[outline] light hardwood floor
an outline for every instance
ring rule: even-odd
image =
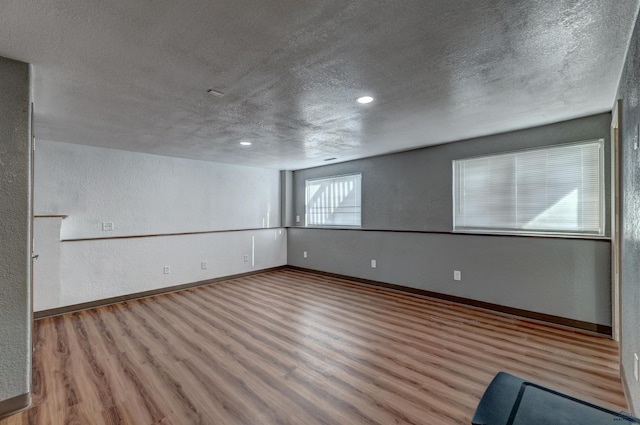
[[[134,424],[138,425],[235,424],[347,425],[352,424],[469,424],[480,397],[496,372],[503,370],[619,411],[626,409],[618,373],[616,344],[608,338],[445,302],[365,286],[338,279],[285,269],[194,289],[38,321],[35,328],[35,352],[33,374],[33,408],[0,421],[0,425],[47,424]]]

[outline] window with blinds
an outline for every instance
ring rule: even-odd
[[[305,214],[305,225],[310,226],[361,226],[361,174],[353,174],[319,179],[306,179],[305,184],[306,193]]]
[[[454,231],[482,231],[516,233],[576,234],[604,235],[604,183],[603,160],[604,140],[599,140],[453,161]]]

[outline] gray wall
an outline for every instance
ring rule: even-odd
[[[608,241],[585,241],[573,239],[459,235],[443,234],[289,228],[288,233],[288,264],[296,266],[384,282],[516,308],[610,326],[610,310],[609,265],[610,245]],[[453,281],[453,270],[462,271],[462,281]],[[371,268],[371,259],[377,260],[377,268]],[[309,257],[302,257],[305,250]]]
[[[16,398],[26,401],[24,395],[30,392],[31,346],[31,296],[30,289],[31,193],[30,174],[31,155],[29,105],[30,98],[29,65],[25,63],[0,58],[0,215],[2,219],[0,223],[0,416],[7,409],[18,408]]]
[[[400,153],[302,170],[294,171],[294,203],[295,215],[299,215],[302,221],[296,225],[304,225],[304,179],[359,172],[363,174],[362,186],[362,227],[369,229],[440,231],[452,231],[452,160],[485,154],[498,153],[530,148],[602,138],[606,140],[605,171],[608,176],[610,167],[609,132],[611,116],[607,113],[585,118],[539,127]],[[606,178],[606,207],[610,206],[609,189],[610,181]],[[607,232],[610,227],[607,210]]]
[[[294,225],[293,212],[293,171],[280,171],[280,211],[281,217],[280,226],[285,227]]]
[[[288,264],[413,287],[607,326],[611,324],[610,289],[610,244],[608,240],[595,241],[574,239],[344,230],[310,229],[295,226],[288,231]],[[294,172],[294,208],[304,224],[304,179],[356,172],[361,172],[363,177],[362,204],[362,228],[376,230],[452,232],[452,160],[471,156],[602,138],[607,140],[605,162],[608,175],[610,158],[609,139],[611,114],[607,113],[552,125],[405,152]],[[609,227],[609,179],[606,179],[607,232]],[[453,269],[462,271],[462,282],[453,282]],[[377,269],[371,268],[370,259],[377,259]],[[301,255],[306,249],[309,255],[306,259]]]
[[[622,260],[621,293],[622,302],[621,343],[621,360],[625,375],[631,394],[631,402],[637,415],[640,411],[640,385],[635,379],[634,374],[633,353],[640,353],[640,168],[640,149],[634,149],[634,141],[639,138],[640,112],[639,102],[640,96],[640,25],[636,24],[619,87],[617,98],[622,100],[622,205]]]

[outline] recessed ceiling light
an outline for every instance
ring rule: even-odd
[[[357,99],[357,102],[361,104],[367,104],[373,102],[374,98],[370,96],[362,96]]]
[[[241,144],[239,145],[248,146],[252,145],[252,143],[250,142],[244,141],[239,143]]]
[[[208,88],[207,93],[217,97],[223,97],[224,95],[224,93],[218,90],[213,89],[209,89]]]

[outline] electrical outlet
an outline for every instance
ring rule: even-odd
[[[113,231],[114,229],[114,223],[112,222],[102,222],[102,231]]]
[[[640,380],[639,379],[639,366],[640,368],[639,362],[639,358],[637,353],[634,353],[634,376],[636,381]]]
[[[170,266],[164,266],[163,269],[163,273],[166,275],[170,274]]]
[[[371,262],[371,268],[377,268],[377,261],[374,259],[372,259]]]
[[[244,262],[248,262],[249,261],[249,257],[248,255],[244,255]]]
[[[453,275],[453,279],[456,281],[461,281],[461,271],[455,270],[454,269]]]
[[[206,261],[202,261],[201,264],[201,270],[207,270],[207,263]]]
[[[300,215],[296,215],[296,223],[300,223],[301,219],[300,221]]]
[[[307,251],[303,251],[303,257],[306,258],[308,257],[308,255]]]

